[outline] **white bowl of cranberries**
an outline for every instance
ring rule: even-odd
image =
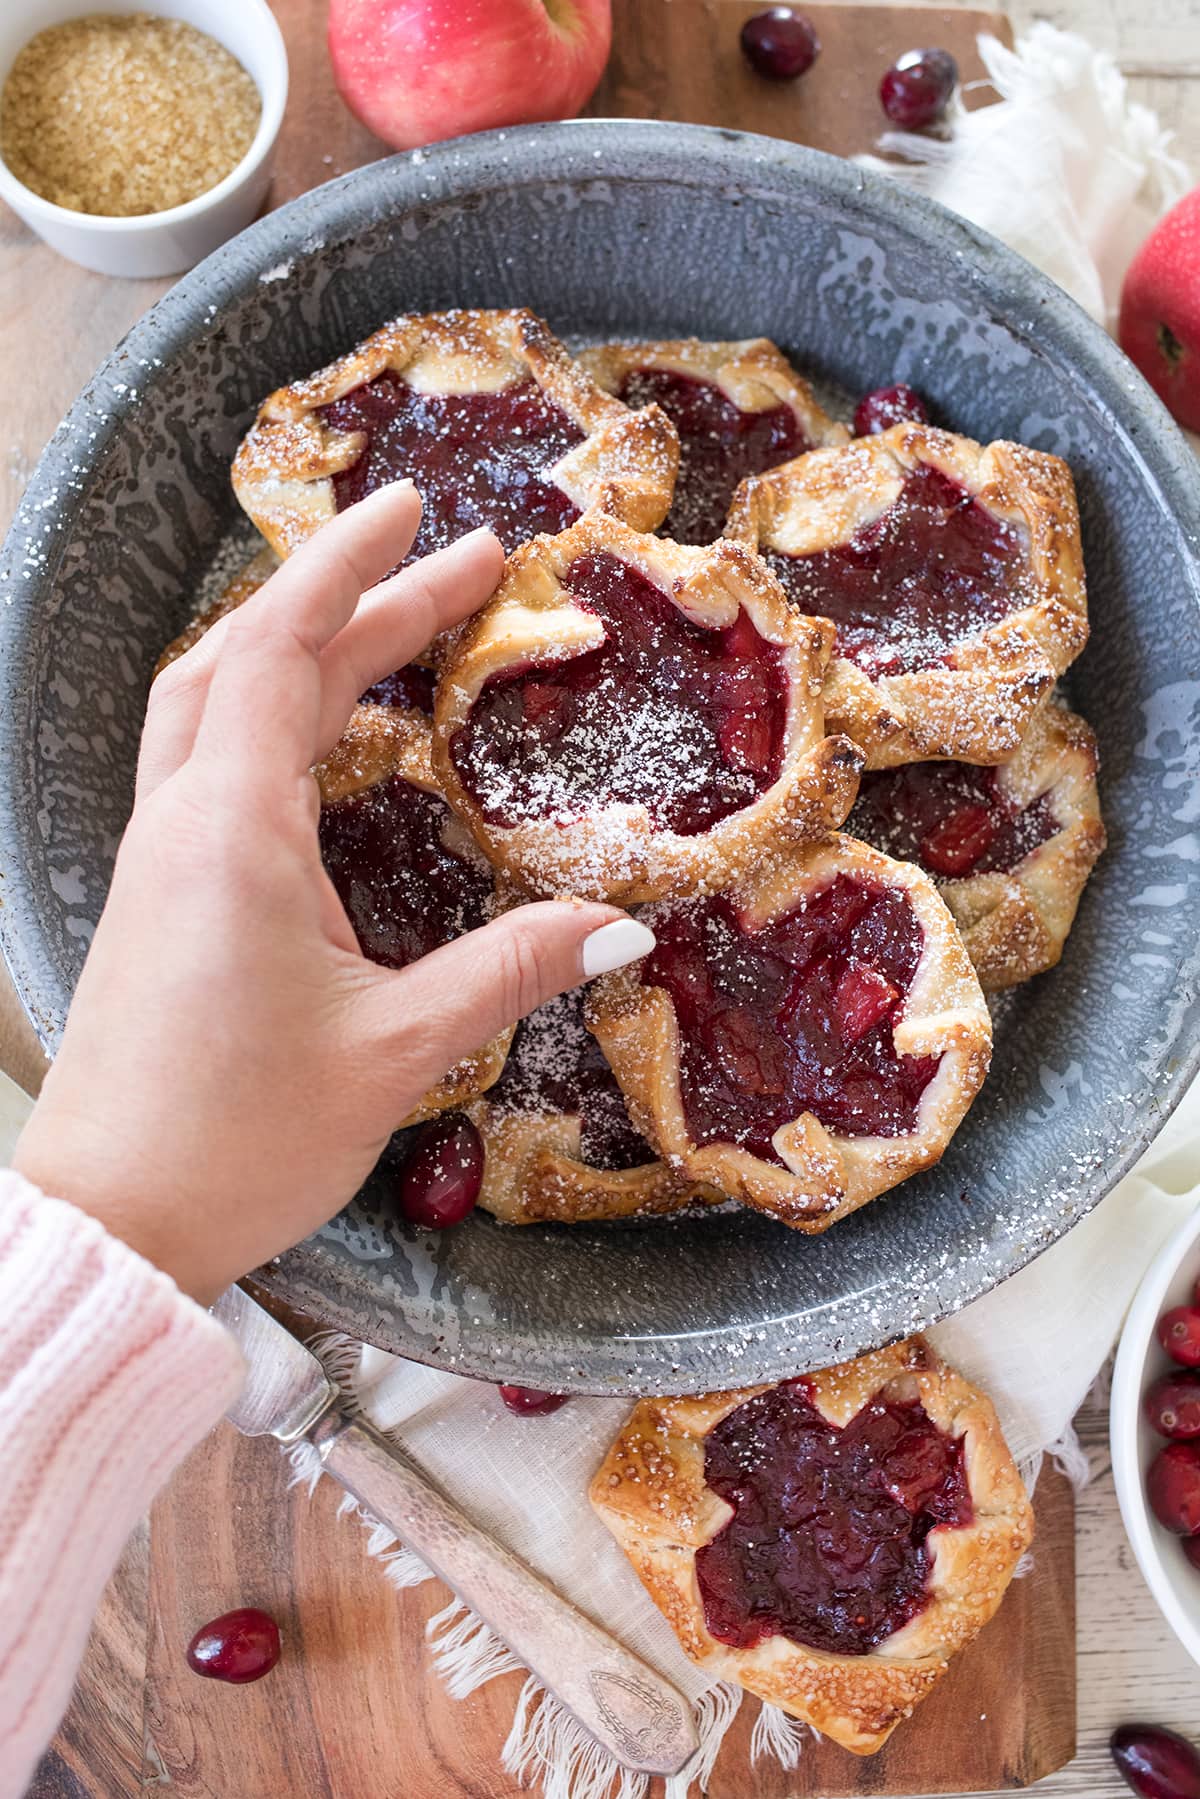
[[[1111,1397],[1110,1432],[1114,1479],[1124,1523],[1144,1576],[1166,1619],[1194,1660],[1200,1663],[1200,1207],[1185,1220],[1150,1267],[1132,1303],[1118,1349]]]

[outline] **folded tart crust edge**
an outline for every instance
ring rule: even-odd
[[[579,1121],[568,1113],[504,1111],[484,1094],[464,1108],[479,1131],[485,1147],[485,1171],[478,1204],[505,1223],[516,1225],[539,1223],[575,1224],[671,1214],[695,1203],[722,1204],[727,1196],[701,1184],[689,1181],[658,1159],[648,1144],[646,1163],[624,1170],[605,1170],[579,1160]]]
[[[923,933],[922,954],[892,1035],[898,1055],[942,1058],[918,1103],[916,1131],[891,1137],[837,1135],[808,1111],[777,1129],[772,1143],[786,1165],[778,1166],[733,1142],[695,1143],[689,1131],[681,1088],[681,1037],[674,1005],[664,987],[642,985],[636,966],[600,977],[589,990],[585,1015],[619,1081],[632,1121],[674,1168],[804,1232],[817,1234],[903,1180],[938,1161],[984,1082],[990,1062],[992,1028],[983,993],[950,913],[929,878],[912,864],[899,862],[837,832],[814,847],[768,857],[729,894],[744,919],[753,926],[767,924],[843,874],[877,887],[903,888]]]
[[[827,726],[852,737],[866,752],[868,769],[939,757],[989,765],[1004,762],[1016,752],[1038,705],[1088,641],[1088,616],[1079,518],[1071,470],[1060,458],[1003,439],[984,447],[970,439],[916,423],[904,423],[841,448],[817,450],[740,484],[724,532],[753,551],[769,546],[799,557],[839,546],[883,513],[899,495],[905,476],[925,464],[940,470],[998,518],[1016,525],[1025,534],[1036,597],[996,623],[953,646],[955,664],[872,678],[849,659],[834,655],[826,681]]]
[[[748,413],[786,406],[794,413],[812,447],[843,445],[851,440],[847,427],[831,418],[817,402],[808,383],[770,339],[759,338],[731,341],[689,339],[610,343],[581,350],[576,359],[604,391],[616,395],[629,375],[646,368],[681,374],[716,384],[737,409]]]
[[[833,635],[831,625],[799,615],[762,561],[731,543],[687,547],[635,531],[615,518],[592,511],[556,537],[536,537],[509,557],[501,583],[489,604],[470,622],[443,666],[435,703],[434,770],[449,800],[491,858],[538,894],[563,893],[624,903],[721,889],[775,844],[816,840],[844,819],[856,795],[863,754],[848,738],[824,734],[822,684]],[[645,805],[607,802],[563,828],[552,819],[528,819],[511,826],[490,823],[454,768],[450,745],[489,678],[513,667],[566,661],[598,646],[606,638],[602,621],[574,602],[564,582],[576,558],[606,552],[650,580],[692,621],[715,628],[729,627],[743,608],[761,636],[783,648],[787,683],[787,714],[781,774],[755,801],[693,837],[654,828]]]
[[[656,405],[633,411],[599,388],[538,316],[522,308],[403,315],[383,326],[357,348],[307,378],[276,390],[266,399],[234,459],[232,481],[238,501],[280,557],[286,557],[336,514],[332,477],[354,465],[363,448],[362,433],[333,431],[317,416],[320,409],[390,370],[431,393],[497,391],[528,378],[577,425],[585,437],[543,473],[582,510],[600,507],[647,531],[657,528],[669,509],[680,457],[676,429]]]
[[[938,882],[938,887],[956,921],[985,993],[1015,986],[1054,966],[1060,959],[1088,879],[1107,842],[1097,791],[1098,752],[1094,733],[1083,720],[1057,703],[1048,702],[1036,717],[1014,758],[998,770],[999,785],[1022,807],[1044,795],[1060,828],[1034,849],[1012,870]]]
[[[1033,1533],[1033,1512],[991,1402],[917,1336],[847,1363],[805,1376],[813,1405],[830,1421],[842,1427],[884,1388],[899,1399],[918,1399],[935,1426],[964,1440],[965,1467],[974,1515],[969,1526],[936,1530],[926,1609],[864,1656],[824,1653],[777,1634],[748,1649],[732,1648],[709,1635],[696,1574],[696,1552],[722,1531],[733,1511],[704,1481],[704,1438],[739,1405],[770,1388],[759,1386],[689,1398],[640,1400],[616,1437],[589,1488],[591,1504],[623,1550],[691,1660],[775,1704],[857,1755],[874,1754],[944,1674],[950,1659],[993,1617]]]

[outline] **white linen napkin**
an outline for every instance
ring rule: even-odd
[[[586,1499],[586,1487],[629,1406],[623,1400],[575,1398],[555,1414],[521,1418],[508,1413],[492,1386],[418,1366],[331,1335],[314,1345],[371,1422],[395,1437],[473,1517],[676,1684],[697,1707],[702,1736],[701,1756],[667,1788],[667,1799],[684,1799],[706,1776],[742,1695],[693,1666]],[[940,1352],[993,1397],[1008,1440],[1032,1487],[1043,1452],[1050,1451],[1078,1484],[1087,1478],[1087,1465],[1070,1423],[1109,1351],[1143,1271],[1181,1219],[1200,1201],[1200,1092],[1199,1085],[1186,1098],[1173,1132],[1065,1238],[1007,1282],[927,1334]],[[502,1759],[507,1770],[539,1784],[547,1799],[604,1799],[616,1771],[559,1706],[545,1701],[532,1677],[527,1682]],[[428,1626],[434,1664],[456,1698],[518,1664],[479,1621],[453,1600]],[[403,1587],[430,1578],[428,1569],[385,1528],[366,1519],[369,1552],[380,1557],[390,1580]],[[774,1707],[765,1707],[753,1743],[793,1767],[807,1733]],[[314,1452],[304,1445],[292,1454],[297,1479],[313,1483],[321,1476]],[[649,1783],[627,1774],[617,1799],[643,1799]]]

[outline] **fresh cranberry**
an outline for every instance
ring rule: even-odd
[[[740,31],[740,42],[743,53],[756,72],[772,80],[791,80],[804,74],[811,68],[820,50],[819,40],[811,23],[789,6],[774,6],[747,19]]]
[[[1147,1479],[1147,1494],[1153,1514],[1166,1529],[1180,1536],[1190,1536],[1200,1531],[1200,1445],[1190,1442],[1171,1442],[1160,1452],[1151,1466]]]
[[[555,1411],[565,1404],[568,1396],[517,1385],[500,1385],[498,1389],[503,1402],[510,1411],[519,1415],[545,1415]]]
[[[1159,1343],[1173,1361],[1185,1367],[1194,1368],[1200,1367],[1200,1307],[1180,1306],[1167,1311],[1158,1321],[1156,1332]]]
[[[1193,1567],[1200,1571],[1200,1534],[1182,1539],[1181,1546],[1184,1556]]]
[[[1131,1789],[1143,1799],[1200,1799],[1200,1756],[1190,1743],[1177,1733],[1158,1726],[1131,1724],[1119,1727],[1110,1738],[1110,1749],[1115,1764]]]
[[[447,1113],[422,1127],[405,1161],[400,1178],[400,1209],[406,1219],[427,1229],[442,1230],[462,1222],[477,1204],[484,1171],[484,1147],[476,1127],[461,1113]]]
[[[1184,1439],[1200,1436],[1200,1374],[1171,1372],[1160,1377],[1149,1388],[1143,1399],[1144,1414],[1151,1425],[1161,1436],[1173,1439]]]
[[[873,390],[860,399],[855,411],[853,425],[855,436],[862,437],[880,433],[897,424],[908,422],[929,423],[929,415],[925,401],[916,390],[904,383],[899,383],[892,386]]]
[[[904,54],[885,72],[880,84],[880,99],[884,112],[893,123],[905,130],[920,130],[936,122],[943,116],[958,82],[958,69],[954,58],[944,50],[932,48],[911,51]]]
[[[255,1608],[240,1608],[225,1613],[202,1626],[191,1639],[186,1652],[187,1663],[196,1674],[234,1684],[245,1684],[262,1678],[278,1663],[281,1652],[280,1632],[274,1620],[267,1613]]]

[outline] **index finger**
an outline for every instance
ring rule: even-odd
[[[329,645],[353,616],[361,597],[407,552],[420,519],[420,499],[407,480],[381,489],[324,526],[249,599],[224,619],[176,667],[175,681],[188,681],[188,656],[195,654],[200,676],[172,716],[170,752],[176,767],[193,750],[217,758],[254,759],[256,765],[277,774],[289,769],[306,770],[318,756],[322,709],[322,658]],[[156,767],[164,760],[154,751]]]

